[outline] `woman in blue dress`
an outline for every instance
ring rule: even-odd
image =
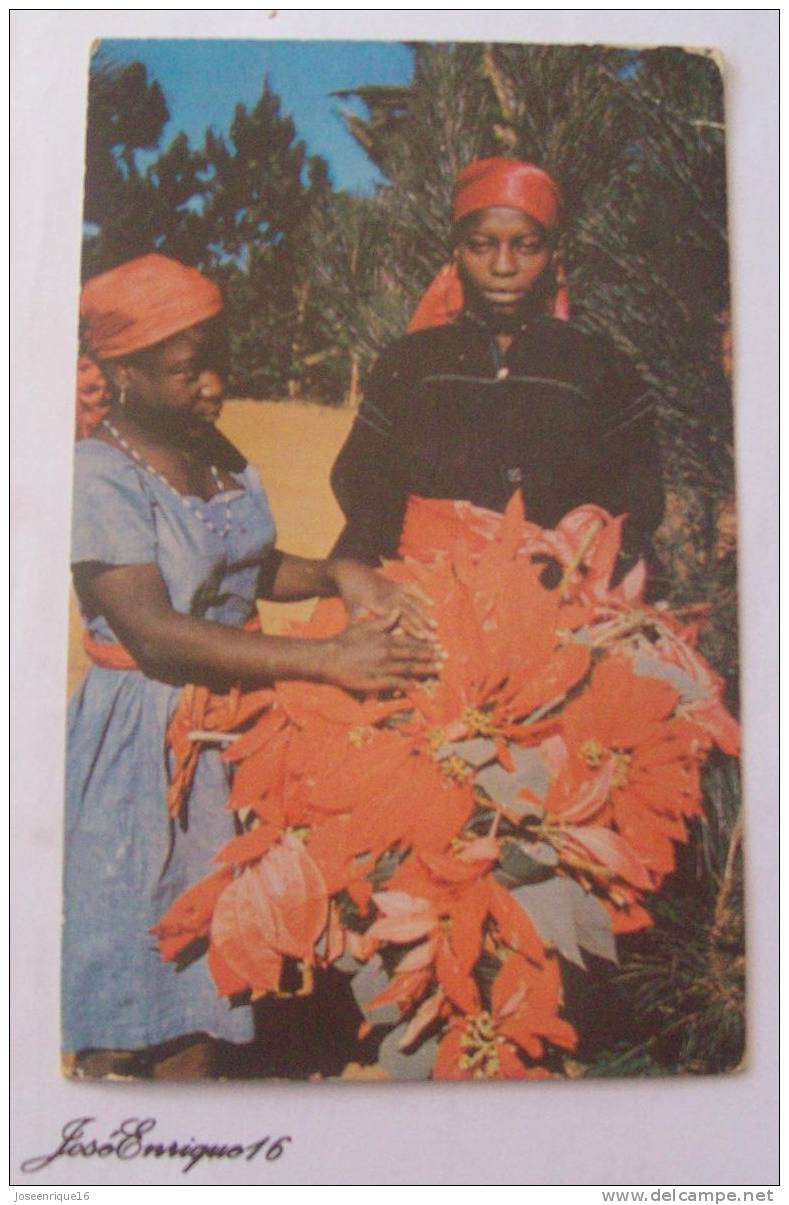
[[[234,817],[225,807],[229,779],[216,751],[201,755],[185,812],[177,821],[168,817],[166,731],[182,685],[190,681],[225,689],[235,682],[254,688],[279,677],[324,681],[359,690],[391,689],[436,671],[440,655],[420,598],[349,560],[308,561],[276,550],[274,523],[258,475],[213,427],[220,412],[222,353],[217,321],[222,303],[218,288],[199,273],[165,257],[150,254],[94,279],[84,287],[81,311],[85,343],[110,380],[116,400],[97,435],[77,445],[74,494],[72,567],[93,665],[69,707],[63,967],[63,1043],[79,1075],[210,1075],[218,1040],[240,1044],[253,1038],[251,1010],[218,997],[202,958],[179,972],[161,961],[150,930],[179,894],[210,871],[216,850],[235,834]],[[350,615],[344,633],[325,641],[270,637],[243,628],[260,596],[281,600],[340,594]]]

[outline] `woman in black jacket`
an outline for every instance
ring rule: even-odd
[[[465,500],[486,509],[502,512],[516,489],[521,488],[529,520],[551,528],[573,507],[593,502],[615,515],[626,513],[620,574],[640,555],[652,559],[651,538],[662,517],[663,493],[659,458],[652,425],[653,400],[631,365],[606,339],[584,333],[567,320],[567,302],[557,250],[560,204],[557,186],[546,172],[520,160],[494,158],[473,162],[457,178],[454,201],[453,257],[424,295],[406,335],[385,350],[372,373],[358,417],[332,472],[333,487],[347,522],[335,551],[372,564],[397,554],[409,496]]]

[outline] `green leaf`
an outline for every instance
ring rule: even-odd
[[[517,768],[513,774],[498,764],[487,765],[476,774],[475,782],[492,799],[523,815],[542,816],[542,810],[539,806],[522,798],[519,791],[525,789],[540,798],[544,798],[549,784],[549,772],[538,749],[532,748],[523,749],[510,745],[510,752]]]
[[[589,893],[583,891],[583,899],[578,898],[575,911],[578,942],[580,946],[590,954],[618,964],[615,938],[612,929],[610,917],[599,900]]]
[[[342,955],[331,964],[333,968],[346,974],[353,975],[357,974],[364,965],[346,950]]]
[[[616,949],[610,919],[601,904],[574,881],[566,878],[554,877],[544,882],[526,885],[515,889],[512,894],[529,914],[542,941],[555,947],[564,958],[585,969],[581,948],[596,956],[617,962]]]
[[[370,1024],[393,1024],[400,1020],[400,1008],[394,1003],[386,1004],[378,1008],[372,1009],[367,1004],[388,986],[390,980],[383,966],[380,956],[376,954],[353,977],[350,984],[356,1003]]]
[[[435,1062],[438,1048],[438,1038],[433,1037],[425,1041],[412,1051],[405,1052],[397,1048],[407,1029],[407,1023],[403,1022],[391,1030],[381,1044],[378,1056],[379,1063],[392,1078],[401,1081],[423,1081],[429,1079]]]
[[[529,914],[542,941],[555,947],[563,957],[581,967],[586,968],[579,946],[574,912],[577,892],[583,890],[569,879],[554,877],[545,882],[523,886],[513,891],[513,895]]]
[[[454,755],[458,756],[469,765],[476,768],[487,764],[496,760],[497,755],[495,743],[489,738],[478,737],[465,740],[445,743],[438,751],[439,760],[444,760]]]
[[[536,843],[529,845],[522,842],[504,841],[502,845],[499,866],[495,872],[495,877],[508,889],[526,884],[539,882],[554,877],[554,868],[558,862],[558,856],[551,846],[544,843]]]
[[[704,697],[706,692],[702,684],[694,679],[677,666],[669,664],[641,650],[633,658],[632,662],[634,671],[637,675],[666,680],[679,692],[683,701],[690,702]]]
[[[374,888],[378,891],[389,880],[405,857],[407,852],[401,850],[390,850],[381,855],[368,877]]]

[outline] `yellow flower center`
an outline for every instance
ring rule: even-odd
[[[495,735],[497,731],[496,725],[494,724],[492,715],[472,706],[468,706],[464,711],[462,717],[463,722],[477,735],[488,737]]]
[[[428,739],[431,750],[435,755],[446,742],[444,730],[439,728],[431,731],[428,735]]]
[[[621,787],[627,782],[629,767],[633,758],[630,754],[620,751],[607,749],[598,741],[594,739],[589,739],[582,744],[580,748],[581,757],[591,769],[597,770],[601,767],[606,757],[610,756],[613,762],[614,771],[613,776],[613,787]]]
[[[469,1018],[460,1039],[461,1053],[459,1060],[460,1069],[470,1071],[474,1078],[487,1078],[494,1077],[500,1072],[500,1060],[494,1022],[490,1012],[484,1011],[477,1016]]]
[[[616,787],[623,787],[627,781],[629,767],[632,760],[631,755],[621,752],[613,752],[614,766],[613,785]]]
[[[581,756],[589,767],[593,769],[597,769],[601,767],[606,750],[599,742],[593,739],[589,739],[582,744],[580,750]]]
[[[473,775],[473,767],[463,760],[460,756],[453,754],[452,756],[440,762],[441,768],[444,775],[451,781],[459,783],[465,782]]]
[[[370,726],[358,725],[351,728],[348,733],[348,739],[352,746],[356,748],[361,748],[372,741],[373,737],[373,728]]]

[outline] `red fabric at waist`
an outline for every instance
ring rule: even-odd
[[[98,640],[85,629],[82,635],[82,645],[93,664],[103,668],[118,670],[136,670],[140,667],[130,652],[121,644]]]

